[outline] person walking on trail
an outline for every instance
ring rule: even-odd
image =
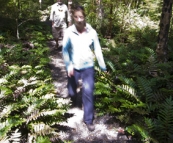
[[[75,6],[72,10],[72,15],[73,23],[75,23],[66,29],[63,41],[62,53],[63,53],[64,62],[66,66],[68,78],[68,93],[71,98],[73,103],[75,104],[76,100],[78,83],[79,79],[82,79],[82,101],[84,113],[84,117],[83,118],[86,125],[89,131],[94,131],[95,127],[93,123],[94,117],[94,99],[93,95],[94,89],[94,56],[93,52],[94,52],[100,66],[101,70],[106,71],[106,67],[102,53],[101,48],[96,31],[92,28],[90,24],[86,23],[85,19],[85,15],[84,8],[81,6]]]
[[[57,0],[57,3],[53,4],[51,7],[50,17],[50,21],[52,21],[52,33],[53,37],[56,42],[56,48],[60,47],[58,42],[61,36],[62,40],[64,35],[64,31],[67,27],[67,26],[71,25],[71,17],[69,11],[67,7],[63,2],[63,0]]]

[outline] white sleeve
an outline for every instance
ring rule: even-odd
[[[54,8],[55,7],[51,6],[50,19],[48,20],[53,21],[53,18]]]

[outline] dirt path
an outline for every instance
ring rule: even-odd
[[[120,137],[118,133],[119,125],[113,122],[111,117],[106,115],[102,117],[99,117],[95,116],[94,125],[95,123],[95,131],[91,132],[90,133],[83,122],[83,110],[78,108],[72,108],[67,111],[67,114],[72,116],[65,122],[61,123],[59,127],[63,129],[60,133],[60,139],[66,142],[71,141],[70,143],[125,143],[130,141],[130,139],[129,141],[125,135],[122,135]],[[47,42],[50,49],[50,57],[51,61],[50,66],[54,82],[55,87],[57,90],[59,98],[60,97],[67,98],[67,87],[66,89],[67,81],[65,67],[63,62],[61,49],[58,49],[54,48],[55,42],[51,40]],[[60,44],[61,46],[61,41]]]

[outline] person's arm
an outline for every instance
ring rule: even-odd
[[[53,6],[51,6],[50,19],[48,20],[52,21],[52,26],[54,23],[54,16],[55,12]]]
[[[71,48],[71,44],[70,39],[67,33],[68,32],[65,32],[63,40],[63,44],[62,51],[64,62],[66,66],[66,69],[68,73],[69,78],[71,75],[73,75],[73,67],[71,59],[71,51],[70,53]]]
[[[106,71],[107,70],[106,67],[103,56],[100,44],[98,38],[97,34],[95,31],[94,42],[94,52],[96,56],[97,60],[102,71]]]

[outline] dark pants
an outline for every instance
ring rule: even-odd
[[[82,101],[84,109],[84,122],[87,124],[91,124],[93,122],[94,114],[94,99],[93,95],[94,89],[94,68],[92,67],[90,68],[89,68],[81,70],[74,70],[74,76],[70,77],[68,77],[68,88],[69,96],[76,96],[77,94],[78,80],[81,79],[82,79]]]

